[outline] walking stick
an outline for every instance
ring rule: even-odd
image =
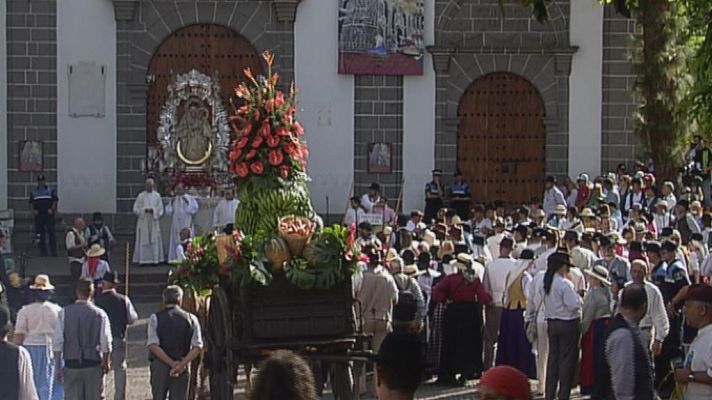
[[[128,299],[129,293],[130,266],[130,245],[127,240],[125,247],[125,295]],[[129,330],[127,327],[125,337],[126,350],[125,352],[126,368],[127,373],[129,368],[128,362],[130,358],[129,357]],[[129,399],[130,389],[131,386],[127,383],[125,389],[127,397]]]
[[[399,193],[395,210],[396,220],[393,227],[397,226],[398,222],[397,222],[400,211],[403,194],[405,179],[403,179],[400,188]]]

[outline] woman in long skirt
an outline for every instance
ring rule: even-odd
[[[487,304],[491,303],[491,297],[484,288],[480,280],[471,268],[472,260],[470,254],[460,253],[453,262],[454,266],[458,269],[457,273],[446,277],[433,288],[433,300],[441,304],[447,304],[444,316],[443,327],[442,350],[438,383],[449,385],[459,384],[464,385],[467,380],[474,379],[477,373],[482,371],[476,371],[476,358],[482,356],[482,336],[477,334],[481,331],[476,314],[482,308],[476,303]]]
[[[524,324],[524,311],[527,307],[526,288],[532,279],[527,270],[534,258],[534,252],[525,248],[518,263],[518,269],[507,276],[505,286],[507,290],[500,325],[496,361],[496,365],[508,365],[516,368],[532,379],[536,379],[536,358],[532,352],[531,343],[527,340]]]
[[[611,295],[609,290],[608,271],[602,266],[595,266],[593,270],[584,272],[589,276],[590,288],[584,298],[582,321],[582,332],[585,332],[581,342],[582,352],[581,360],[580,383],[582,395],[592,395],[595,382],[596,371],[603,367],[603,357],[605,346],[605,332],[611,318]]]

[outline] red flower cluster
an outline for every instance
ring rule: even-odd
[[[263,57],[268,67],[268,77],[255,78],[249,68],[244,71],[248,81],[239,85],[235,90],[236,96],[246,103],[235,110],[235,115],[229,117],[230,124],[237,137],[233,142],[229,157],[231,163],[230,172],[235,174],[240,181],[255,176],[273,176],[288,180],[305,171],[309,152],[303,140],[304,130],[294,116],[296,110],[294,85],[292,84],[289,97],[275,88],[280,76],[272,71],[272,64],[274,57],[270,52],[264,52]]]

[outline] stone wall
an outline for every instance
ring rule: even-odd
[[[626,163],[631,167],[636,157],[640,154],[642,149],[634,131],[634,114],[638,107],[634,87],[636,79],[633,66],[632,53],[635,45],[633,36],[636,28],[635,22],[617,13],[612,6],[606,6],[604,12],[603,41],[603,69],[602,88],[603,92],[601,165],[604,171],[614,170],[619,163]]]
[[[35,140],[43,142],[43,172],[49,184],[54,185],[57,179],[57,137],[56,114],[57,103],[56,38],[56,0],[7,0],[7,97],[8,207],[14,209],[18,219],[29,215],[28,199],[38,173],[19,172],[19,152],[22,141]]]
[[[169,1],[163,0],[135,2],[114,0],[117,20],[117,126],[117,166],[117,212],[130,213],[133,201],[143,188],[143,175],[141,164],[146,155],[146,98],[148,91],[146,76],[151,57],[165,39],[178,29],[196,23],[215,23],[231,28],[248,39],[259,52],[270,50],[278,55],[274,66],[280,73],[282,82],[292,82],[294,74],[294,52],[293,23],[298,1],[281,0],[247,1]],[[133,218],[123,218],[126,230],[133,226]]]
[[[403,76],[364,75],[355,77],[354,81],[355,109],[354,116],[355,136],[354,153],[354,195],[360,195],[365,193],[372,182],[379,183],[382,191],[386,197],[393,200],[390,205],[394,207],[401,187],[403,174]],[[368,173],[368,167],[369,143],[392,143],[392,173]],[[419,155],[407,155],[415,158]]]
[[[435,166],[445,171],[454,171],[457,167],[457,134],[458,124],[457,109],[462,94],[476,79],[493,72],[510,72],[522,76],[536,86],[545,103],[546,115],[544,121],[546,128],[546,173],[562,176],[568,173],[568,112],[569,78],[572,54],[577,50],[569,45],[568,27],[569,1],[556,1],[549,5],[550,21],[543,25],[530,18],[531,11],[514,0],[506,1],[503,20],[496,1],[482,0],[436,0],[436,43],[429,50],[433,54],[436,73],[436,133]]]

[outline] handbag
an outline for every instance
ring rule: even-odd
[[[533,312],[531,316],[528,316],[527,321],[525,321],[525,334],[527,339],[531,344],[535,343],[538,337],[538,333],[537,320],[538,315],[544,302],[543,297],[541,301],[534,314]]]

